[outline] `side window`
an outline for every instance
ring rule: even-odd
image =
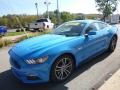
[[[107,25],[108,24],[99,22],[98,25],[99,29],[101,30],[107,27]]]
[[[90,27],[89,25],[85,32],[85,34],[86,34],[91,31],[97,31],[97,28],[96,23],[92,23],[91,25],[90,23]]]

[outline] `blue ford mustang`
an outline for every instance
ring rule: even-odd
[[[111,52],[113,52],[116,46],[117,40],[117,28],[114,26],[109,25],[103,22],[94,20],[75,20],[77,21],[73,21],[67,22],[61,25],[53,31],[53,33],[45,35],[39,36],[25,40],[17,44],[9,51],[11,68],[13,72],[14,75],[24,83],[41,83],[51,81],[56,82],[60,82],[66,80],[71,74],[76,67],[80,64],[81,64],[87,60],[91,57],[96,57],[94,56],[98,55],[107,50]]]

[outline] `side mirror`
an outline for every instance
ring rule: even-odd
[[[88,37],[90,35],[96,35],[96,32],[95,31],[92,31],[88,32],[86,35],[85,33],[85,37]]]
[[[89,35],[96,35],[96,32],[94,31],[92,31],[87,34]]]

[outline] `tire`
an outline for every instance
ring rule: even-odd
[[[113,52],[115,50],[117,42],[117,37],[115,36],[113,36],[110,42],[110,44],[108,50],[109,52]]]
[[[47,25],[47,29],[49,29],[49,25]]]
[[[51,72],[51,81],[54,82],[62,82],[66,80],[72,73],[74,69],[75,65],[73,59],[73,57],[69,55],[63,55],[59,57],[55,62],[52,67]]]

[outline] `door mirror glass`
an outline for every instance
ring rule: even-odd
[[[91,31],[87,34],[90,35],[96,35],[96,32],[95,31]]]

